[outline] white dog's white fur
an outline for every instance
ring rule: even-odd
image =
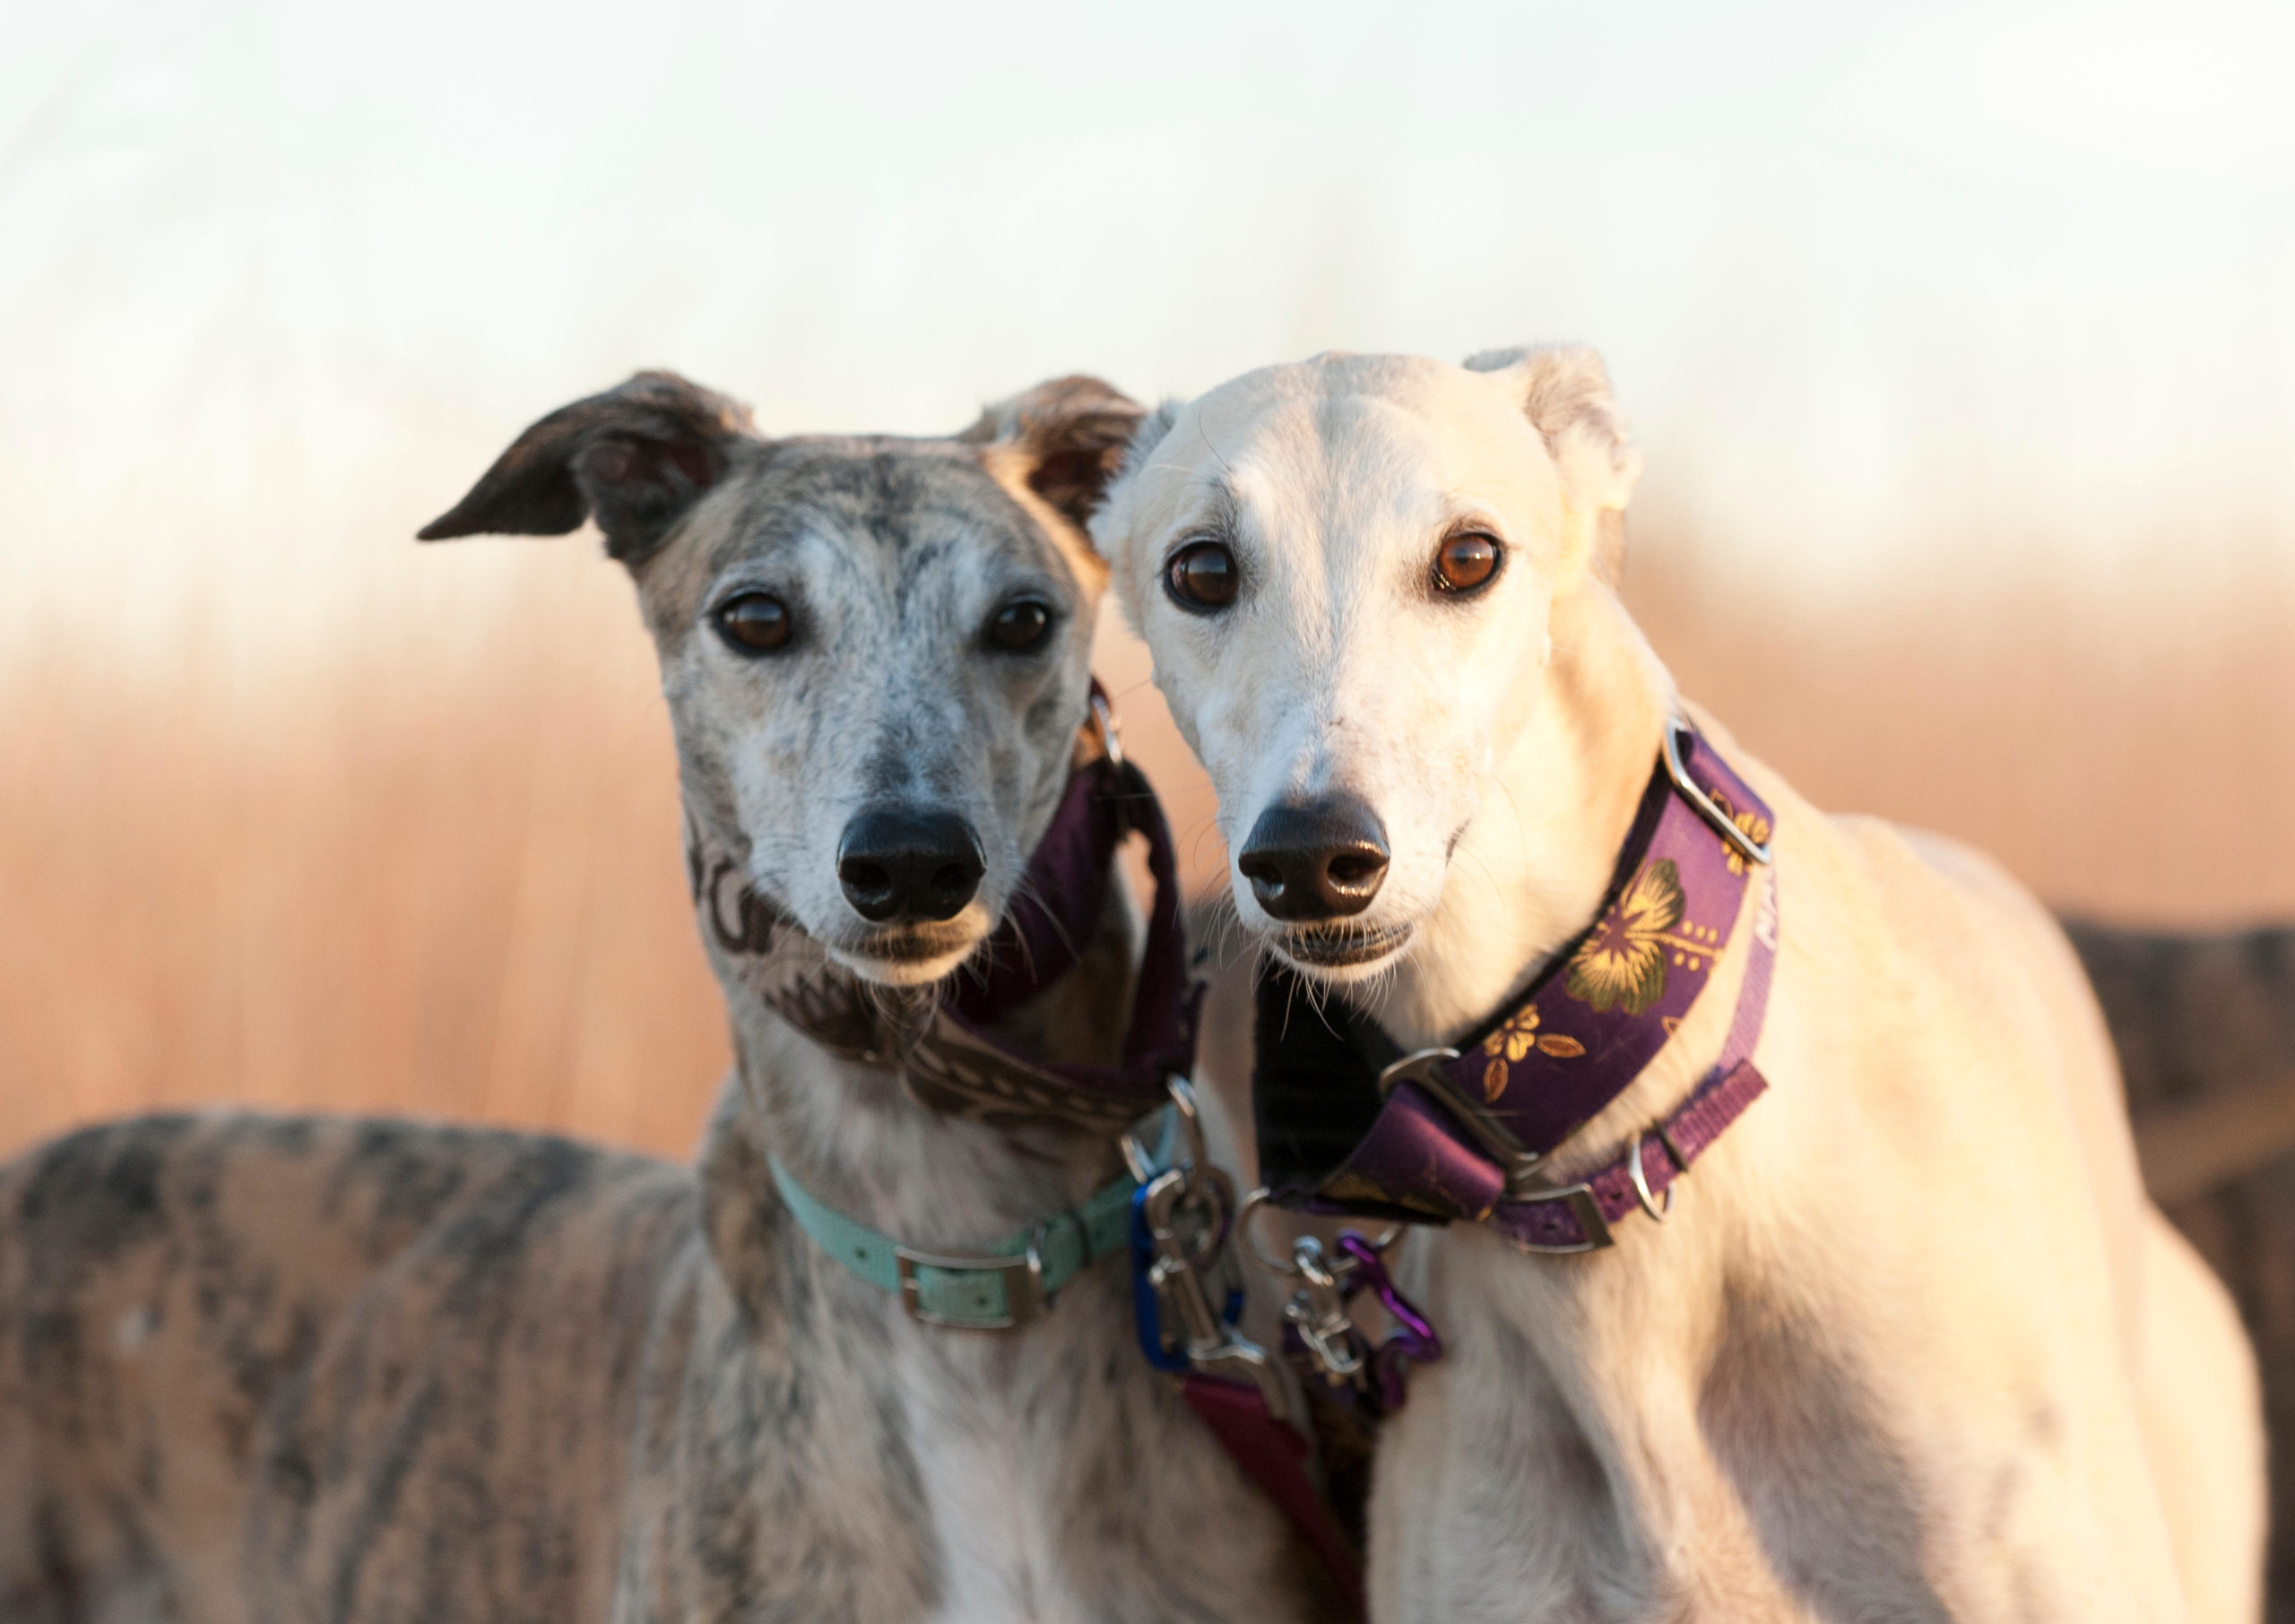
[[[1772,807],[1783,943],[1758,1061],[1772,1089],[1694,1168],[1667,1227],[1630,1219],[1613,1250],[1537,1257],[1468,1224],[1419,1234],[1404,1273],[1450,1343],[1381,1443],[1372,1509],[1371,1586],[1379,1620],[2254,1620],[2260,1608],[2263,1447],[2253,1362],[2227,1298],[2142,1195],[2106,1037],[2078,967],[2048,915],[1983,859],[1928,836],[1817,811],[1702,713],[1698,722]],[[1557,349],[1481,357],[1463,367],[1414,358],[1333,356],[1251,374],[1149,420],[1094,531],[1182,729],[1213,775],[1230,851],[1276,799],[1347,790],[1384,820],[1392,868],[1360,926],[1408,934],[1378,963],[1298,968],[1363,1003],[1406,1050],[1454,1040],[1518,992],[1596,913],[1676,694],[1611,587],[1637,463],[1591,351]],[[1646,1075],[1554,1158],[1556,1177],[1574,1179],[1682,1099],[1719,1053],[1744,971],[1745,929],[1704,996]],[[1232,549],[1242,584],[1226,609],[1191,612],[1164,590],[1168,560],[1206,538]],[[1462,523],[1499,539],[1504,566],[1477,595],[1433,590],[1436,543]],[[1234,877],[1242,921],[1279,954],[1286,937]]]

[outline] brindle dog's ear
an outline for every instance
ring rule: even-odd
[[[965,443],[1012,446],[1026,459],[1026,482],[1033,491],[1081,531],[1103,499],[1144,414],[1142,407],[1099,379],[1072,375],[1047,382],[1010,399],[987,407],[975,423],[956,437]]]
[[[1485,351],[1462,363],[1472,371],[1513,374],[1526,415],[1545,440],[1559,471],[1574,520],[1572,552],[1615,585],[1623,566],[1623,514],[1642,468],[1641,455],[1630,441],[1601,356],[1590,347],[1568,345]]]
[[[420,540],[438,540],[481,533],[554,535],[572,531],[594,512],[610,556],[631,565],[652,554],[690,506],[726,472],[735,443],[750,433],[748,407],[665,371],[647,371],[616,388],[554,410],[524,431],[454,508],[417,532]]]

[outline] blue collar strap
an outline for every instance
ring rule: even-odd
[[[1129,1248],[1132,1198],[1139,1182],[1128,1173],[1092,1194],[1079,1207],[1055,1215],[978,1254],[960,1255],[929,1252],[905,1246],[823,1204],[799,1183],[775,1157],[769,1163],[780,1195],[797,1222],[817,1246],[862,1280],[900,1298],[910,1317],[930,1325],[987,1330],[1012,1329],[1026,1325],[1049,1306],[1058,1291],[1097,1260]]]

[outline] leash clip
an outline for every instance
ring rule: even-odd
[[[1256,1388],[1271,1419],[1288,1421],[1293,1408],[1281,1376],[1262,1349],[1240,1333],[1232,1321],[1238,1305],[1230,1304],[1225,1313],[1214,1300],[1210,1272],[1218,1267],[1234,1232],[1236,1206],[1233,1182],[1225,1171],[1210,1162],[1192,1091],[1184,1079],[1173,1076],[1169,1084],[1173,1106],[1191,1152],[1191,1161],[1155,1173],[1135,1195],[1135,1268],[1144,1257],[1144,1292],[1137,1300],[1143,1348],[1151,1363],[1167,1370],[1183,1367],[1224,1382]],[[1163,1322],[1167,1312],[1176,1317],[1184,1343],[1176,1354],[1169,1351]],[[1136,1171],[1148,1158],[1135,1141],[1124,1149]]]
[[[1315,1236],[1301,1236],[1294,1246],[1294,1272],[1304,1282],[1284,1307],[1284,1317],[1297,1331],[1320,1369],[1334,1382],[1355,1380],[1365,1369],[1364,1339],[1347,1314],[1340,1274],[1353,1273],[1352,1259],[1343,1262],[1335,1273]]]
[[[1338,1235],[1335,1254],[1326,1253],[1317,1237],[1303,1235],[1295,1245],[1293,1269],[1303,1283],[1286,1305],[1284,1315],[1305,1353],[1329,1386],[1360,1388],[1377,1415],[1391,1415],[1404,1407],[1409,1367],[1440,1361],[1445,1350],[1430,1320],[1399,1290],[1385,1266],[1378,1243],[1350,1228]],[[1393,1331],[1376,1344],[1348,1312],[1348,1304],[1367,1287],[1393,1324]]]

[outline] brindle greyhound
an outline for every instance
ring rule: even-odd
[[[1121,1261],[1092,1267],[1078,1211],[1122,1169],[1106,1102],[1063,1120],[1026,1066],[998,1084],[993,1056],[1021,1052],[1079,1075],[1126,1064],[1139,918],[1119,884],[1080,928],[1074,968],[995,1024],[966,1026],[909,989],[959,997],[1093,748],[1087,703],[1088,642],[1105,576],[1080,527],[1139,412],[1091,379],[1042,385],[953,439],[759,438],[733,402],[656,373],[541,419],[425,537],[570,531],[591,514],[635,580],[674,721],[704,937],[730,1004],[738,1058],[695,1171],[543,1137],[386,1121],[194,1113],[79,1132],[0,1170],[0,1617],[10,1620],[1293,1620],[1308,1613],[1299,1542],[1139,1350]],[[1063,1247],[1074,1276],[1032,1323],[1009,1333],[932,1326],[909,1311],[1018,1317]],[[870,1230],[931,1253],[1001,1253],[992,1278],[879,1256],[886,1280],[861,1277]],[[929,1079],[878,1057],[901,1041],[939,1057]]]
[[[2255,1366],[2223,1292],[2143,1197],[2104,1027],[2060,929],[2002,873],[1945,842],[1814,809],[1678,696],[1613,590],[1622,513],[1639,466],[1590,351],[1533,350],[1468,363],[1336,355],[1251,374],[1149,420],[1094,527],[1176,717],[1216,782],[1241,920],[1272,953],[1261,1013],[1259,1153],[1281,1192],[1316,1207],[1450,1221],[1414,1235],[1402,1276],[1449,1345],[1380,1441],[1371,1513],[1372,1614],[1388,1620],[2253,1620],[2264,1508]]]

